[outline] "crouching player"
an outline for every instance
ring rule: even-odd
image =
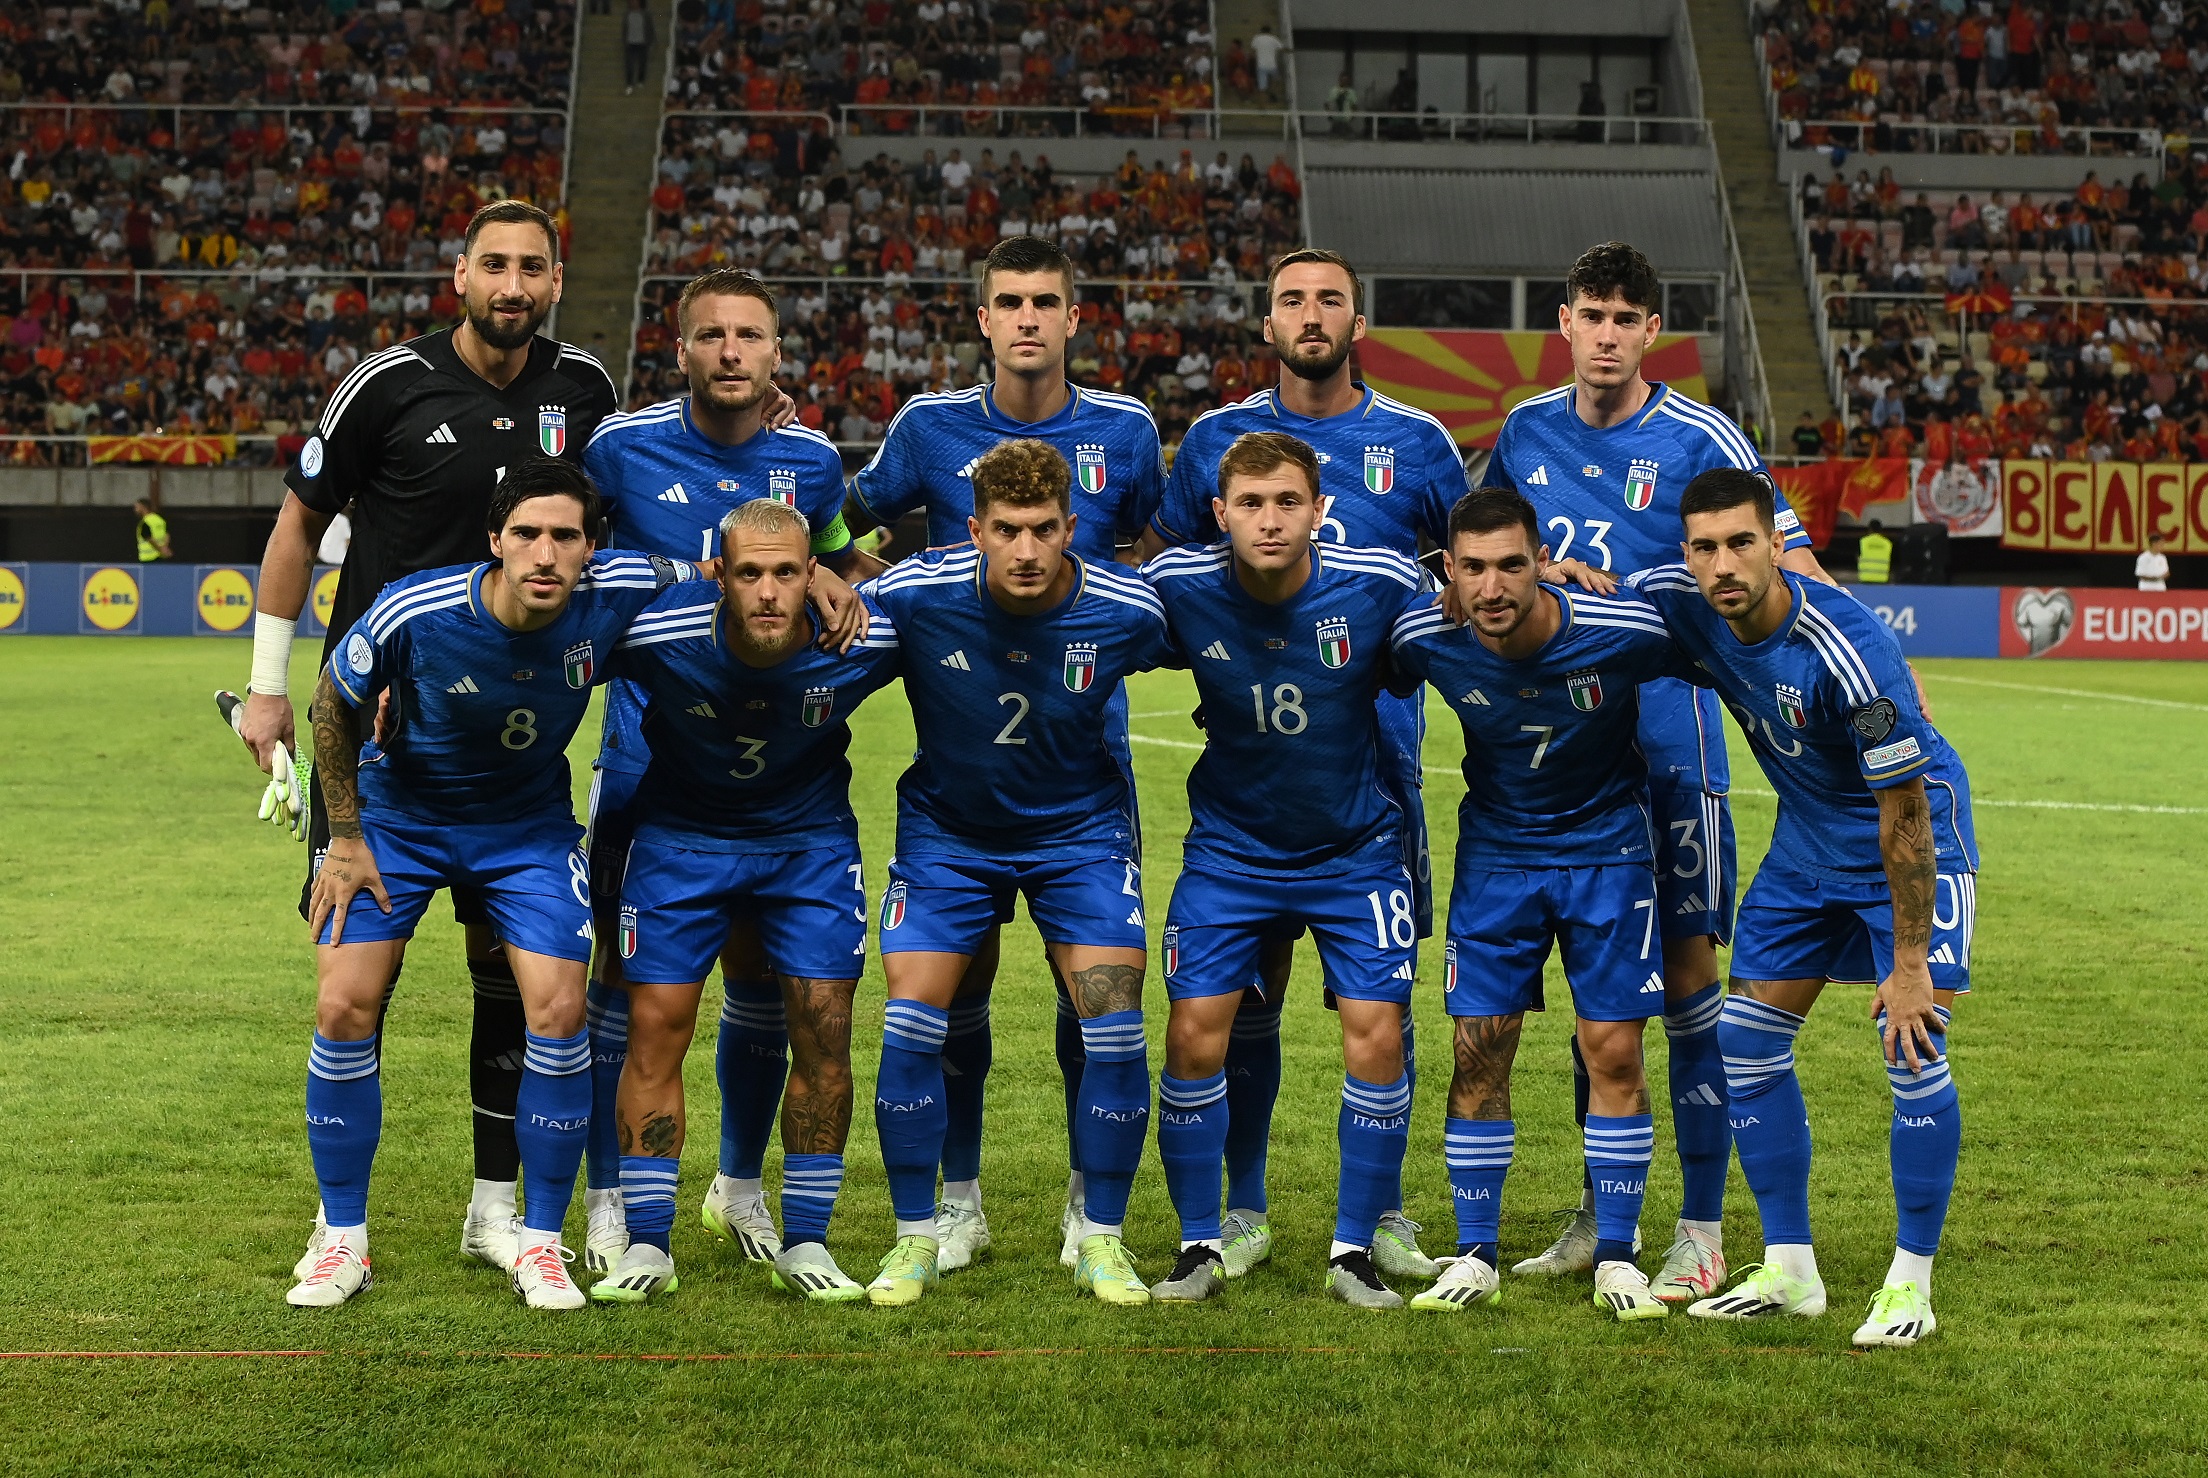
[[[1853,1338],[1858,1346],[1908,1346],[1935,1332],[1930,1276],[1958,1164],[1961,1113],[1945,1050],[1953,998],[1968,989],[1977,864],[1967,777],[1957,756],[1924,716],[1915,684],[1892,632],[1847,593],[1780,569],[1771,484],[1753,473],[1723,468],[1696,476],[1682,496],[1686,562],[1632,577],[1735,713],[1780,800],[1771,848],[1742,902],[1720,1032],[1736,1147],[1763,1224],[1766,1259],[1730,1290],[1689,1307],[1699,1317],[1821,1316],[1828,1303],[1812,1247],[1808,1194],[1812,1147],[1792,1044],[1827,981],[1876,984],[1868,1009],[1877,1024],[1894,1103],[1889,1146],[1898,1224],[1897,1248],[1884,1285]]]
[[[428,571],[389,585],[333,651],[312,705],[316,758],[333,838],[310,895],[310,923],[317,939],[318,1001],[306,1096],[308,1139],[329,1225],[324,1249],[286,1297],[296,1307],[333,1307],[370,1286],[366,1199],[382,1121],[376,1031],[385,984],[395,976],[405,945],[437,889],[464,885],[479,889],[516,975],[527,1026],[515,1130],[528,1190],[512,1284],[532,1308],[581,1308],[561,1237],[590,1121],[590,1054],[583,999],[592,938],[588,881],[564,752],[605,673],[600,661],[660,587],[696,576],[693,566],[655,557],[593,551],[599,501],[584,472],[567,462],[541,458],[512,469],[494,494],[488,514],[492,563]],[[365,741],[363,716],[389,696],[384,737]]]
[[[784,1239],[773,1257],[775,1286],[826,1302],[860,1298],[864,1288],[841,1273],[824,1242],[841,1181],[853,1097],[849,1051],[853,992],[865,958],[866,901],[855,817],[849,804],[848,717],[862,700],[894,677],[895,643],[862,639],[849,656],[818,648],[806,593],[813,574],[812,532],[803,513],[769,497],[742,503],[722,519],[720,589],[671,589],[637,620],[612,658],[615,674],[636,684],[645,700],[642,732],[652,758],[637,790],[635,836],[627,851],[615,944],[629,992],[628,1052],[616,1103],[629,1247],[590,1294],[600,1301],[639,1302],[678,1285],[669,1245],[686,1120],[681,1076],[705,980],[738,925],[753,925],[781,980],[793,1058],[782,1111]]]
[[[1561,947],[1592,1096],[1582,1140],[1597,1226],[1593,1302],[1624,1320],[1664,1317],[1666,1310],[1635,1263],[1639,1217],[1654,1144],[1642,1031],[1664,1008],[1663,954],[1647,793],[1648,765],[1634,739],[1640,718],[1637,684],[1690,669],[1651,604],[1628,595],[1605,599],[1541,584],[1537,573],[1548,558],[1533,505],[1513,489],[1484,488],[1465,495],[1451,513],[1444,567],[1470,626],[1459,628],[1436,607],[1415,611],[1395,628],[1396,667],[1431,683],[1460,718],[1466,749],[1454,882],[1445,950],[1445,999],[1455,1025],[1455,1063],[1444,1149],[1458,1222],[1458,1254],[1412,1307],[1449,1312],[1498,1300],[1500,1198],[1515,1146],[1509,1084],[1525,1011],[1544,1009],[1541,975],[1553,944]]]
[[[1393,551],[1313,543],[1323,514],[1318,457],[1307,444],[1282,432],[1242,434],[1221,457],[1212,517],[1228,534],[1224,543],[1163,553],[1144,568],[1200,693],[1207,743],[1187,782],[1192,821],[1163,939],[1171,1014],[1160,1094],[1159,1152],[1181,1227],[1182,1249],[1171,1275],[1153,1291],[1163,1301],[1202,1301],[1223,1291],[1221,1181],[1229,1121],[1224,1065],[1237,1012],[1264,947],[1312,931],[1339,1010],[1346,1072],[1338,1121],[1339,1189],[1326,1289],[1355,1307],[1398,1308],[1404,1300],[1380,1279],[1371,1252],[1381,1215],[1399,1205],[1410,1101],[1403,1042],[1415,970],[1414,888],[1400,847],[1405,818],[1384,777],[1376,702],[1390,675],[1387,637],[1405,612],[1431,603],[1416,565]]]
[[[1127,1200],[1146,1136],[1150,1092],[1141,1004],[1146,938],[1130,779],[1111,749],[1113,695],[1125,676],[1159,665],[1172,651],[1158,597],[1129,571],[1072,553],[1071,471],[1063,455],[1041,440],[1005,440],[972,466],[971,546],[912,558],[861,588],[871,608],[894,627],[918,740],[915,760],[900,779],[897,843],[882,904],[880,939],[888,996],[875,1114],[898,1237],[867,1292],[876,1305],[914,1304],[939,1277],[936,1184],[947,1124],[943,1051],[953,996],[973,956],[1022,893],[1079,1017],[1086,1052],[1076,1097],[1075,1135],[1085,1182],[1082,1224],[1073,1229],[1077,1286],[1112,1304],[1150,1301],[1122,1239]]]

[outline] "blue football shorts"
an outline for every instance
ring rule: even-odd
[[[1715,694],[1675,679],[1661,679],[1640,685],[1641,717],[1637,736],[1648,760],[1651,819],[1656,836],[1656,861],[1661,935],[1664,939],[1711,938],[1721,945],[1732,939],[1736,847],[1729,801],[1729,769],[1721,709]]]
[[[1423,792],[1424,689],[1404,699],[1382,692],[1377,701],[1382,784],[1401,811],[1405,822],[1401,840],[1403,865],[1411,881],[1415,931],[1419,940],[1433,936],[1435,925],[1431,862]]]
[[[1882,875],[1844,882],[1814,876],[1767,858],[1752,881],[1741,904],[1730,974],[1738,980],[1769,981],[1820,979],[1844,983],[1878,983],[1892,971],[1894,954],[1890,888]],[[1969,991],[1969,960],[1975,925],[1975,872],[1942,870],[1936,877],[1933,930],[1928,951],[1929,970],[1935,990]]]
[[[1147,948],[1140,870],[1136,861],[1120,856],[1011,860],[946,854],[900,853],[891,858],[880,913],[879,949],[884,955],[911,952],[976,953],[990,928],[1011,918],[1016,896],[1024,894],[1031,917],[1046,942],[1104,948]]]
[[[1516,871],[1458,870],[1455,876],[1444,956],[1444,997],[1451,1017],[1485,1017],[1544,1010],[1543,972],[1553,944],[1560,947],[1577,1017],[1595,1021],[1632,1021],[1660,1015],[1664,1008],[1662,936],[1656,917],[1660,906],[1656,877],[1647,865],[1620,864]]]
[[[568,814],[554,813],[497,824],[443,822],[389,810],[363,810],[360,825],[389,897],[392,912],[383,914],[371,893],[356,893],[346,917],[344,943],[410,939],[438,889],[470,887],[477,892],[489,921],[505,944],[530,952],[574,961],[588,961],[593,943],[589,870],[580,842],[583,831]],[[319,942],[328,943],[334,920],[325,922]]]
[[[720,957],[734,923],[754,919],[769,962],[782,975],[835,980],[856,979],[864,967],[867,901],[857,838],[834,845],[768,853],[715,851],[682,845],[682,835],[653,826],[635,839],[629,850],[614,937],[627,982],[639,984],[692,984],[706,979]]]
[[[1408,1007],[1415,977],[1417,937],[1411,876],[1391,849],[1366,868],[1334,876],[1256,876],[1187,862],[1175,885],[1163,938],[1164,974],[1169,1000],[1239,993],[1251,985],[1262,943],[1308,929],[1315,940],[1329,992],[1344,999],[1389,1001]]]

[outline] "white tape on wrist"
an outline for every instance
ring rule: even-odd
[[[252,667],[249,687],[252,694],[287,697],[289,666],[297,621],[257,611],[255,618]]]

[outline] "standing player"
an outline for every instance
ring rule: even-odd
[[[876,1099],[877,1123],[898,1237],[868,1292],[877,1305],[915,1303],[939,1275],[935,1186],[947,1134],[945,1038],[956,988],[985,939],[1023,893],[1057,974],[1069,987],[1085,1049],[1073,1128],[1086,1191],[1081,1220],[1072,1231],[1077,1285],[1111,1304],[1148,1302],[1121,1235],[1128,1196],[1142,1150],[1150,1102],[1141,1002],[1146,942],[1131,779],[1111,745],[1113,695],[1125,675],[1155,666],[1171,652],[1157,596],[1121,566],[1072,552],[1077,526],[1067,461],[1047,443],[1005,441],[975,462],[969,548],[911,558],[860,591],[896,631],[918,739],[915,761],[900,779],[897,844],[882,905],[880,943],[889,996]]]
[[[1447,431],[1433,417],[1357,383],[1350,363],[1353,344],[1365,335],[1362,282],[1346,259],[1332,252],[1305,248],[1282,256],[1272,269],[1264,331],[1285,373],[1278,386],[1201,416],[1189,427],[1146,547],[1213,542],[1218,526],[1212,510],[1220,458],[1237,437],[1253,431],[1283,431],[1314,447],[1321,468],[1320,538],[1343,545],[1388,549],[1409,558],[1443,542],[1450,509],[1466,488],[1460,456]],[[1265,1173],[1270,1121],[1282,1073],[1279,1026],[1293,937],[1266,941],[1255,987],[1245,995],[1225,1064],[1234,1126],[1225,1154],[1229,1182],[1225,1268],[1234,1278],[1271,1255]],[[1417,937],[1432,934],[1432,909],[1422,790],[1423,707],[1417,696],[1379,699],[1386,776],[1406,825],[1404,858],[1412,873]],[[1380,1271],[1400,1277],[1431,1278],[1438,1268],[1416,1245],[1417,1226],[1392,1207],[1382,1219],[1372,1250]],[[1410,1013],[1404,1012],[1404,1049],[1411,1079],[1417,1078]]]
[[[1432,603],[1417,565],[1391,551],[1315,543],[1322,512],[1320,463],[1310,446],[1279,430],[1241,435],[1219,461],[1214,516],[1229,538],[1207,549],[1168,551],[1145,566],[1199,693],[1208,742],[1187,780],[1191,820],[1163,940],[1170,1013],[1158,1146],[1181,1227],[1181,1255],[1154,1295],[1170,1302],[1208,1299],[1225,1288],[1220,1180],[1233,1112],[1224,1069],[1238,1010],[1265,941],[1313,933],[1340,1013],[1345,1071],[1337,1129],[1340,1159],[1336,1221],[1325,1285],[1330,1294],[1360,1308],[1397,1308],[1404,1302],[1376,1271],[1371,1250],[1381,1214],[1399,1205],[1411,1090],[1402,1049],[1417,952],[1411,876],[1399,847],[1405,818],[1384,774],[1376,699],[1391,675],[1387,638],[1402,615]]]
[[[1568,274],[1558,325],[1572,352],[1573,382],[1523,402],[1505,418],[1486,480],[1518,490],[1534,504],[1553,557],[1626,574],[1669,562],[1677,557],[1679,492],[1710,467],[1740,468],[1769,479],[1753,446],[1722,414],[1642,375],[1642,360],[1660,332],[1660,280],[1644,256],[1630,245],[1612,241],[1587,250]],[[1728,764],[1716,699],[1681,682],[1662,680],[1642,689],[1639,743],[1649,762],[1664,959],[1665,1017],[1675,1137],[1684,1183],[1682,1211],[1654,1291],[1668,1303],[1702,1297],[1723,1282],[1722,1213],[1729,1144],[1716,1032],[1721,998],[1715,948],[1731,937],[1734,864]],[[1514,1268],[1520,1274],[1565,1274],[1590,1268],[1598,1233],[1592,1187],[1551,1248]],[[1781,499],[1777,505],[1789,569],[1823,580],[1807,536]],[[1574,1041],[1578,1117],[1584,1124],[1590,1085]]]
[[[716,268],[687,283],[678,302],[678,364],[689,380],[690,395],[606,420],[590,441],[584,462],[605,501],[613,539],[623,547],[706,561],[719,551],[722,521],[737,507],[762,496],[796,508],[812,528],[811,550],[829,569],[854,574],[861,559],[839,516],[843,495],[842,461],[832,441],[797,423],[773,426],[780,341],[778,308],[770,291],[748,272]],[[590,1230],[583,1253],[588,1267],[604,1272],[626,1244],[614,1105],[625,1053],[629,998],[621,989],[613,914],[623,892],[621,870],[634,830],[632,799],[650,756],[640,730],[644,696],[636,685],[618,678],[608,688],[603,741],[593,782],[589,838],[600,940],[589,1005],[593,1036],[594,1126],[585,1198]],[[772,1259],[780,1245],[761,1185],[761,1165],[785,1081],[789,1043],[783,991],[745,918],[723,954],[723,990],[716,1068],[722,1094],[720,1167],[703,1207],[705,1224],[758,1260]],[[832,580],[820,592],[829,639],[848,642],[864,613]]]
[[[462,322],[364,358],[333,392],[287,481],[289,489],[259,571],[252,674],[240,733],[264,771],[276,741],[297,753],[287,677],[294,629],[308,592],[318,543],[332,519],[351,502],[353,528],[324,645],[324,661],[391,580],[479,557],[485,515],[504,471],[539,455],[575,458],[618,400],[604,367],[579,348],[536,336],[563,289],[557,234],[546,212],[522,201],[485,205],[470,221],[452,282],[466,310]],[[452,889],[474,987],[474,1024],[469,1053],[476,1183],[462,1230],[462,1252],[505,1270],[518,1252],[516,1106],[522,1075],[525,1009],[491,919],[471,886]],[[321,789],[311,786],[309,844],[317,867],[329,841]]]
[[[1859,1346],[1908,1346],[1933,1333],[1932,1268],[1955,1176],[1960,1144],[1960,1108],[1945,1049],[1953,998],[1968,989],[1977,861],[1966,772],[1951,748],[1923,716],[1913,678],[1888,627],[1845,592],[1782,569],[1785,543],[1769,481],[1745,470],[1717,469],[1694,478],[1682,500],[1687,564],[1647,571],[1632,582],[1659,607],[1676,639],[1706,670],[1741,723],[1779,800],[1772,845],[1741,903],[1730,990],[1718,1032],[1729,1083],[1733,1137],[1763,1224],[1765,1260],[1729,1292],[1694,1303],[1689,1314],[1713,1319],[1822,1315],[1827,1302],[1812,1246],[1808,1194],[1812,1144],[1792,1044],[1827,981],[1869,984],[1894,1103],[1889,1145],[1898,1223],[1894,1261],[1853,1342]]]
[[[1598,1221],[1594,1302],[1623,1321],[1666,1316],[1636,1261],[1639,1216],[1654,1142],[1642,1041],[1646,1021],[1664,1008],[1646,761],[1635,743],[1639,683],[1686,668],[1656,611],[1642,599],[1568,593],[1538,580],[1545,557],[1532,504],[1509,489],[1483,488],[1466,495],[1452,514],[1445,567],[1468,629],[1431,606],[1404,618],[1393,636],[1397,668],[1430,682],[1459,717],[1467,750],[1446,958],[1446,1000],[1455,1025],[1455,1064],[1444,1149],[1458,1222],[1458,1255],[1412,1307],[1448,1312],[1498,1300],[1499,1201],[1516,1142],[1509,1085],[1525,1011],[1545,1009],[1541,976],[1552,946],[1560,946],[1574,1002],[1575,1038],[1593,1083],[1582,1143]]]
[[[487,518],[493,561],[414,575],[394,583],[347,632],[320,680],[313,709],[317,768],[332,838],[311,890],[310,919],[318,941],[318,1005],[305,1102],[308,1133],[328,1228],[288,1301],[300,1307],[334,1307],[371,1285],[366,1199],[382,1118],[378,1041],[387,988],[412,933],[439,887],[477,888],[515,973],[527,1025],[515,1133],[530,1189],[511,1282],[531,1308],[577,1308],[586,1300],[567,1274],[561,1236],[591,1112],[583,992],[592,936],[587,872],[573,815],[565,750],[603,673],[598,663],[661,586],[696,574],[689,565],[631,555],[592,556],[598,502],[580,468],[546,457],[513,468],[493,497]],[[383,738],[368,738],[368,715],[389,697]]]
[[[1074,553],[1093,566],[1110,562],[1139,537],[1156,508],[1166,479],[1158,435],[1146,406],[1134,397],[1075,386],[1065,376],[1066,346],[1080,319],[1070,258],[1052,242],[1032,235],[1000,239],[983,264],[978,322],[992,347],[994,380],[962,391],[916,395],[898,412],[874,458],[854,476],[844,518],[854,534],[885,525],[925,505],[931,546],[965,543],[975,501],[970,482],[978,458],[1007,437],[1049,443],[1076,471]],[[965,1267],[990,1243],[978,1186],[984,1086],[993,1054],[988,1002],[998,955],[998,927],[991,926],[954,1006],[944,1050],[950,1118],[944,1150],[940,1270]],[[1060,980],[1056,1049],[1064,1084],[1072,1175],[1062,1219],[1062,1262],[1075,1263],[1084,1181],[1075,1125],[1084,1054],[1079,1017]],[[1124,692],[1109,690],[1113,750],[1132,783]]]
[[[895,676],[895,644],[864,645],[848,657],[817,648],[805,603],[816,539],[802,513],[770,497],[743,503],[723,518],[719,591],[671,590],[640,618],[614,656],[614,667],[644,698],[641,734],[653,755],[631,806],[633,828],[611,942],[625,980],[628,1032],[617,1114],[629,1244],[592,1298],[637,1303],[677,1284],[669,1243],[686,1122],[681,1074],[706,976],[739,921],[750,924],[782,978],[796,1063],[783,1120],[785,1241],[773,1255],[775,1285],[826,1302],[864,1297],[829,1255],[824,1239],[842,1177],[852,1103],[850,1033],[853,993],[865,959],[866,901],[855,817],[849,804],[848,717],[864,698]],[[759,1067],[741,1063],[723,1097]]]

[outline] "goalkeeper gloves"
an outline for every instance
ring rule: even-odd
[[[294,760],[282,743],[278,742],[273,749],[271,775],[259,804],[258,818],[290,831],[295,839],[303,839],[307,830],[308,788],[311,782],[311,761],[304,757]]]

